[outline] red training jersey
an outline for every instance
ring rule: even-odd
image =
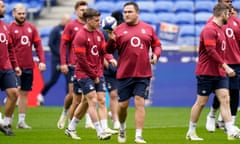
[[[9,31],[7,26],[4,22],[0,20],[0,70],[8,70],[12,69],[13,66],[15,68],[17,65],[18,67],[17,59],[16,61],[16,56],[14,50],[12,46],[12,41],[9,35]]]
[[[226,73],[222,67],[222,65],[224,62],[225,53],[226,47],[226,38],[224,32],[221,27],[216,24],[216,23],[212,21],[207,23],[205,27],[203,29],[200,35],[199,55],[199,60],[196,67],[196,75],[215,76],[226,76]]]
[[[105,42],[104,37],[101,31],[100,30],[96,30],[91,32],[84,28],[83,28],[79,30],[79,31],[76,35],[73,42],[73,45],[76,58],[76,67],[75,74],[77,78],[77,79],[86,78],[96,79],[98,77],[102,77],[103,75],[103,63],[105,52]]]
[[[228,20],[227,24],[222,27],[225,33],[227,45],[226,46],[226,54],[225,56],[227,65],[228,64],[240,64],[240,53],[239,40],[239,36],[238,36],[240,32],[240,24],[236,17],[232,15],[231,15]]]
[[[78,31],[83,28],[84,24],[79,22],[77,19],[75,19],[67,24],[64,29],[61,39],[60,46],[60,60],[62,65],[67,64],[71,65],[75,65],[75,60],[74,55],[73,48],[72,44],[75,36]],[[68,53],[68,57],[67,55]]]
[[[157,36],[152,26],[141,21],[135,25],[128,25],[125,23],[120,24],[114,31],[113,31],[116,36],[116,41],[110,40],[108,41],[107,46],[107,52],[112,53],[113,53],[116,48],[117,48],[119,57],[118,58],[118,64],[117,77],[118,79],[134,77],[144,78],[151,77],[152,73],[149,55],[149,50],[151,46],[152,52],[152,53],[156,54],[159,59],[161,53],[161,49],[162,50],[160,41]]]
[[[31,69],[35,66],[34,65],[33,57],[32,48],[33,45],[36,50],[36,53],[40,61],[40,62],[45,63],[44,52],[43,47],[41,41],[41,39],[35,26],[28,22],[24,22],[22,25],[18,25],[16,22],[12,22],[9,26],[10,35],[13,41],[13,46],[15,50],[17,58],[20,68],[25,69]]]

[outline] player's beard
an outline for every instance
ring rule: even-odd
[[[227,19],[223,19],[222,21],[225,26],[227,23]]]
[[[15,21],[20,25],[22,25],[25,21],[26,19],[25,18],[22,20],[18,20],[20,19],[15,18]]]

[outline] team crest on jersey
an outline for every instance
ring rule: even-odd
[[[20,32],[17,30],[15,30],[14,33],[16,33],[16,34]]]
[[[99,36],[97,36],[97,41],[100,42],[101,42],[101,37]]]
[[[122,32],[125,34],[126,34],[129,32],[127,31]]]
[[[233,24],[234,26],[238,26],[238,25],[234,20]]]
[[[32,33],[32,29],[30,28],[27,29],[29,33]]]
[[[74,27],[74,30],[77,31],[80,29],[78,27]]]
[[[145,29],[141,29],[141,33],[146,34],[146,30]]]

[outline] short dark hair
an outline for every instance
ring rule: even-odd
[[[117,11],[113,11],[111,15],[113,17],[117,20],[118,25],[122,23],[124,21],[123,16],[121,11],[115,10]]]
[[[130,2],[125,3],[123,7],[125,7],[129,5],[133,5],[136,11],[139,12],[139,7],[137,3],[135,2],[130,1]]]
[[[95,9],[91,8],[88,8],[83,14],[83,16],[85,20],[89,18],[93,18],[95,16],[99,16],[102,14],[100,12]]]
[[[82,0],[78,1],[77,1],[74,8],[76,9],[74,10],[78,9],[79,6],[87,6],[88,4],[86,1]]]
[[[229,11],[230,13],[230,11],[229,7],[222,3],[219,3],[215,5],[213,9],[213,15],[217,17],[218,17],[224,12]]]

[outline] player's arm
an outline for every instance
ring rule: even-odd
[[[23,73],[22,72],[18,64],[16,56],[14,47],[12,45],[12,40],[9,36],[8,50],[9,54],[9,58],[12,66],[15,71],[17,76],[19,76]]]
[[[151,64],[156,64],[161,54],[162,50],[161,43],[155,32],[153,30],[153,39],[151,45],[152,51],[152,55],[150,63],[151,61]]]
[[[36,53],[40,61],[38,66],[40,71],[42,71],[46,70],[46,64],[45,60],[43,47],[41,41],[41,39],[35,27],[33,25],[32,29],[33,27],[33,43],[36,50]]]
[[[110,31],[112,32],[108,32],[108,39],[109,37],[106,47],[106,52],[109,53],[114,53],[115,50],[117,46],[116,41],[116,34],[115,36],[114,31]]]

